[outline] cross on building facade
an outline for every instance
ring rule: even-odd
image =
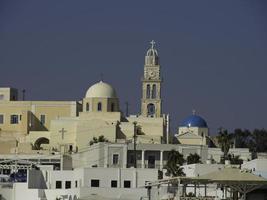
[[[68,132],[63,128],[60,130],[59,129],[59,133],[61,133],[61,137],[63,141],[64,138],[64,133]]]

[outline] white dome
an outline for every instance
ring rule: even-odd
[[[87,90],[86,94],[86,98],[117,98],[116,92],[114,88],[110,85],[101,81],[93,85]]]

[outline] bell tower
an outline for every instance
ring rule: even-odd
[[[142,89],[141,110],[141,115],[145,117],[161,117],[162,110],[161,109],[161,85],[162,81],[160,73],[160,69],[159,58],[157,50],[155,48],[155,43],[152,39],[151,43],[151,47],[148,50],[145,57],[144,74],[144,75],[142,79]]]

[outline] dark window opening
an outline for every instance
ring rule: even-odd
[[[147,99],[150,98],[150,85],[147,85],[146,93],[146,97]]]
[[[67,189],[71,188],[71,181],[66,181],[65,184],[65,189]]]
[[[100,101],[97,106],[97,110],[100,111],[102,111],[102,103]]]
[[[111,112],[114,112],[115,110],[115,106],[113,102],[111,105]]]
[[[91,187],[99,187],[99,180],[95,179],[92,179],[91,182]]]
[[[152,99],[155,99],[156,97],[156,86],[157,85],[153,84],[152,89]]]
[[[113,158],[112,162],[113,160],[113,165],[117,165],[119,162],[119,155],[117,154],[113,154]]]
[[[4,115],[0,115],[0,124],[3,124],[4,122]]]
[[[116,180],[112,180],[111,183],[111,187],[113,188],[117,188],[117,181]]]
[[[62,181],[56,181],[56,189],[61,189],[62,187]]]
[[[11,119],[10,123],[13,124],[18,124],[18,118],[19,120],[18,115],[11,115],[11,116],[10,120]]]
[[[130,188],[131,186],[131,181],[127,180],[125,180],[124,183],[124,188]]]

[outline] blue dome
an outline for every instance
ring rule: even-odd
[[[183,121],[180,125],[180,127],[199,127],[206,128],[208,127],[206,121],[201,117],[197,115],[192,115],[190,116],[183,120]]]

